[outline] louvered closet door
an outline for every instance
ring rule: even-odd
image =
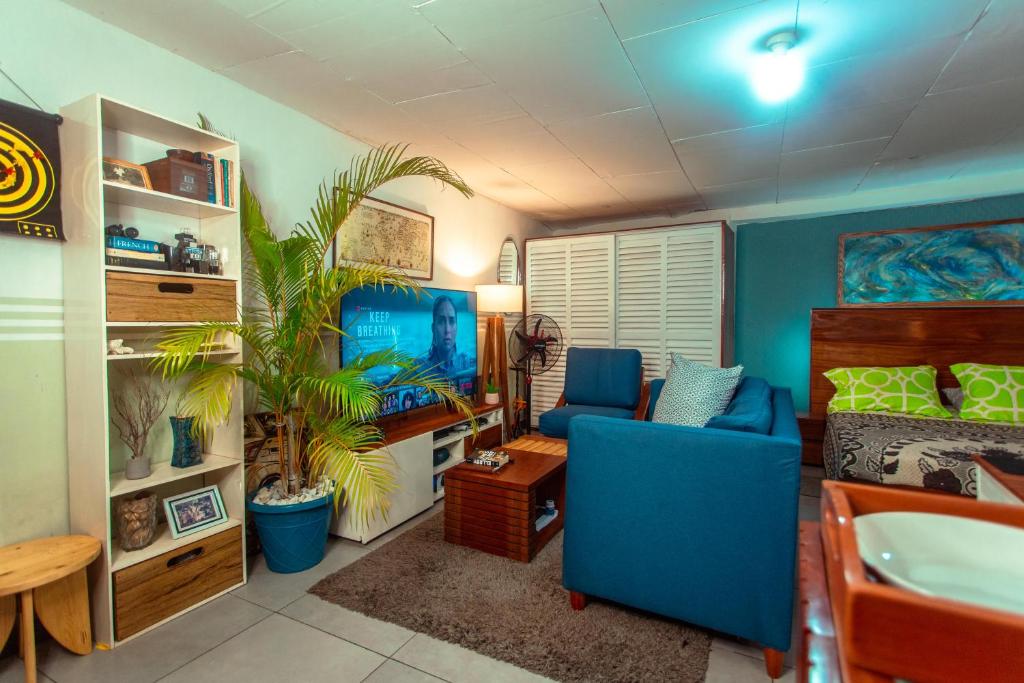
[[[617,239],[616,275],[618,284],[616,330],[616,348],[637,348],[643,355],[646,379],[665,377],[671,352],[679,352],[689,359],[715,366],[721,365],[721,228],[717,226],[707,228],[683,228],[679,230],[620,234]]]
[[[527,242],[526,262],[527,314],[539,313],[553,318],[560,328],[564,347],[558,362],[546,372],[535,376],[532,391],[532,420],[535,424],[539,415],[554,406],[564,387],[565,351],[569,346],[606,347],[613,346],[614,308],[614,236],[605,236],[535,241]]]

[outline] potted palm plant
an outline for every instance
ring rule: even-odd
[[[328,366],[324,349],[347,331],[338,327],[337,317],[341,296],[360,287],[380,287],[421,294],[419,285],[395,268],[365,264],[329,265],[328,255],[340,228],[361,200],[384,184],[398,178],[417,176],[433,179],[469,197],[473,193],[458,175],[431,157],[406,157],[404,146],[384,146],[354,160],[349,168],[321,184],[308,222],[298,224],[287,238],[279,239],[272,230],[243,172],[240,195],[242,233],[247,249],[245,268],[248,305],[242,307],[239,322],[210,322],[168,331],[159,344],[162,354],[154,361],[168,380],[187,376],[183,413],[195,417],[193,429],[202,432],[227,419],[233,393],[242,383],[253,389],[260,408],[274,414],[281,475],[274,491],[262,491],[246,505],[253,514],[269,569],[281,572],[302,571],[323,559],[332,500],[337,511],[342,505],[363,524],[377,514],[387,515],[389,492],[394,489],[393,461],[381,445],[382,433],[373,421],[380,414],[385,392],[399,385],[422,387],[472,418],[470,405],[428,368],[419,367],[410,355],[391,349],[365,354],[335,371]],[[204,350],[224,334],[234,334],[244,342],[244,360],[239,363],[212,363]],[[387,365],[396,373],[388,384],[376,387],[367,377],[368,370]]]

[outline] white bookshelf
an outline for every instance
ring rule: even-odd
[[[171,385],[167,410],[154,426],[147,449],[152,463],[152,475],[142,480],[127,480],[122,472],[126,450],[111,422],[110,396],[121,383],[120,372],[126,368],[149,369],[161,334],[172,328],[200,324],[164,321],[106,322],[106,272],[157,274],[161,277],[208,278],[234,282],[237,301],[241,301],[241,243],[239,210],[102,179],[102,159],[106,156],[139,164],[164,157],[166,149],[177,148],[207,152],[232,161],[239,170],[239,147],[234,141],[100,95],[92,95],[62,108],[61,146],[63,179],[62,208],[67,243],[63,250],[65,301],[65,339],[70,521],[71,531],[100,538],[104,550],[90,569],[90,593],[95,641],[112,647],[126,640],[116,641],[113,577],[116,572],[244,524],[244,458],[241,393],[236,391],[229,421],[209,434],[202,464],[185,469],[170,467],[171,445],[169,419],[184,383]],[[152,544],[141,550],[124,552],[118,543],[114,507],[120,498],[152,490],[160,499],[213,484],[219,487],[228,521],[200,532],[174,539],[162,523]],[[175,244],[174,234],[185,231],[219,247],[225,257],[222,275],[212,276],[105,265],[105,226],[115,223],[139,227],[140,238]],[[212,362],[236,362],[242,359],[238,341],[230,338],[202,355]],[[120,337],[135,353],[124,355],[107,354],[107,340]],[[244,532],[241,547],[241,586],[245,581]],[[231,193],[237,195],[237,178]],[[164,517],[161,503],[157,518]],[[194,609],[210,597],[186,609]]]

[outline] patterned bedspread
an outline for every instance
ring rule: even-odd
[[[1024,427],[1001,424],[988,424],[951,419],[913,418],[899,415],[843,412],[827,416],[824,443],[824,462],[828,478],[885,484],[921,487],[972,496],[976,495],[976,467],[969,457],[973,454],[1011,454],[1024,456]]]

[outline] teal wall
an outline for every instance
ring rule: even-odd
[[[1024,194],[972,201],[847,214],[808,219],[743,224],[737,229],[736,250],[736,336],[735,359],[744,365],[749,374],[766,377],[772,384],[791,387],[797,410],[806,410],[808,406],[810,334],[809,324],[811,308],[836,306],[837,256],[838,237],[841,233],[950,224],[1024,217]]]

